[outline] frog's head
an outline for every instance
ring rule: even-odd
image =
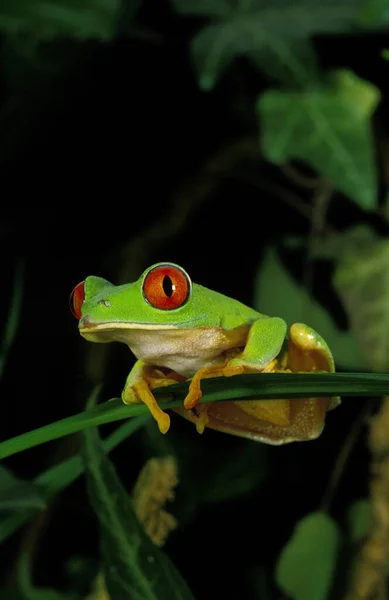
[[[73,313],[79,320],[79,329],[82,336],[91,341],[111,341],[113,332],[135,329],[150,330],[161,330],[173,328],[185,328],[219,324],[217,314],[212,315],[206,288],[192,283],[188,274],[182,267],[172,263],[158,263],[148,268],[136,282],[117,286],[100,277],[90,276],[74,288],[71,299]]]

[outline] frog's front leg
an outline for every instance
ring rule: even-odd
[[[192,409],[197,404],[201,397],[201,392],[200,383],[202,378],[221,376],[229,376],[239,374],[245,371],[264,371],[268,366],[279,354],[285,339],[287,331],[287,325],[283,319],[276,317],[265,318],[259,319],[252,324],[250,329],[245,347],[239,358],[233,358],[225,365],[222,364],[207,368],[200,369],[194,376],[191,381],[188,394],[184,402],[185,409]]]
[[[140,360],[137,360],[127,378],[125,386],[122,393],[122,399],[125,404],[144,403],[149,409],[152,415],[157,422],[160,432],[164,434],[169,430],[170,424],[170,416],[160,408],[150,388],[162,385],[168,385],[176,382],[176,379],[164,377],[158,378],[155,373],[155,369]]]

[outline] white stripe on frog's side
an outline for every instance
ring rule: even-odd
[[[184,329],[167,326],[151,330],[143,327],[133,328],[120,327],[120,324],[112,324],[109,328],[107,323],[102,326],[81,328],[80,333],[85,339],[95,342],[107,342],[116,341],[126,343],[137,358],[152,366],[169,368],[186,377],[191,377],[201,368],[208,367],[221,362],[224,353],[234,348],[243,347],[246,343],[250,327],[248,325],[227,331],[219,327],[200,327]]]

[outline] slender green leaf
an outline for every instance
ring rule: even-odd
[[[98,518],[100,524],[102,553],[105,563],[105,578],[109,595],[116,600],[157,600],[161,598],[169,598],[169,600],[194,600],[187,585],[166,554],[154,545],[145,532],[136,515],[129,494],[123,487],[112,464],[105,455],[98,437],[96,429],[89,429],[84,432],[85,445],[84,452],[90,502]]]
[[[52,589],[40,587],[35,587],[31,580],[30,566],[28,557],[26,553],[22,553],[19,558],[18,563],[18,576],[17,587],[21,594],[20,599],[23,600],[77,600],[73,594],[64,594]]]
[[[361,247],[345,253],[341,258],[334,277],[334,284],[342,300],[347,312],[354,335],[359,344],[366,363],[373,371],[389,371],[389,240],[382,239]]]
[[[30,35],[39,39],[49,39],[61,36],[68,36],[83,39],[92,38],[103,39],[109,39],[114,33],[120,6],[120,0],[17,0],[2,0],[0,7],[0,30],[4,30],[8,34],[15,34]]]
[[[371,515],[371,505],[369,499],[358,499],[351,504],[347,513],[347,521],[349,536],[353,543],[358,543],[366,537],[368,530],[368,526]]]
[[[24,276],[22,264],[18,264],[16,267],[13,288],[8,316],[6,323],[5,329],[1,343],[0,352],[0,378],[2,377],[9,352],[15,339],[20,318],[23,290],[23,282]]]
[[[32,485],[37,486],[42,491],[45,501],[47,502],[68,486],[80,476],[84,470],[84,463],[78,454],[47,470],[36,477]],[[129,437],[149,420],[151,416],[144,414],[129,420],[116,429],[113,433],[102,441],[104,451],[108,453],[123,441]],[[31,518],[41,506],[37,507],[30,507],[16,513],[12,512],[0,517],[0,544]]]
[[[207,402],[261,399],[271,399],[334,396],[380,396],[389,394],[389,374],[351,373],[325,373],[317,372],[308,374],[290,373],[264,373],[239,375],[234,377],[206,379],[202,383],[203,396],[200,402]],[[0,443],[0,460],[7,457],[38,445],[87,428],[148,413],[147,407],[140,404],[125,406],[121,400],[117,398],[83,412],[10,439]],[[163,401],[162,406],[167,409],[181,406],[188,389],[187,382],[169,386],[169,394],[166,387],[153,390],[157,399]]]
[[[289,326],[296,322],[305,322],[320,333],[329,346],[333,354],[336,365],[346,369],[360,368],[364,363],[359,347],[352,335],[348,332],[339,330],[327,310],[314,299],[287,271],[282,264],[274,247],[269,247],[265,252],[264,257],[257,274],[255,286],[254,307],[258,311],[272,316],[276,315],[283,318]]]
[[[295,159],[302,159],[337,188],[365,209],[371,210],[376,207],[377,197],[377,179],[375,153],[372,140],[371,118],[379,99],[379,91],[370,83],[359,78],[349,71],[336,71],[330,84],[289,92],[282,90],[267,90],[258,99],[258,112],[260,120],[261,146],[266,157],[273,162],[279,164]]]
[[[321,512],[316,512],[308,515],[298,522],[292,536],[280,555],[276,569],[276,580],[281,589],[293,600],[325,600],[328,596],[336,565],[340,541],[340,534],[336,522],[326,514]]]
[[[46,503],[44,496],[40,487],[34,483],[17,478],[8,470],[4,467],[0,466],[0,511],[8,510],[17,511],[22,511],[26,509],[45,509]]]

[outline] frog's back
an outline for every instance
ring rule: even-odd
[[[235,299],[204,287],[198,284],[193,284],[193,297],[197,305],[197,312],[207,314],[215,326],[219,326],[226,330],[233,329],[242,325],[252,323],[260,318],[266,318],[266,316],[258,312]]]

